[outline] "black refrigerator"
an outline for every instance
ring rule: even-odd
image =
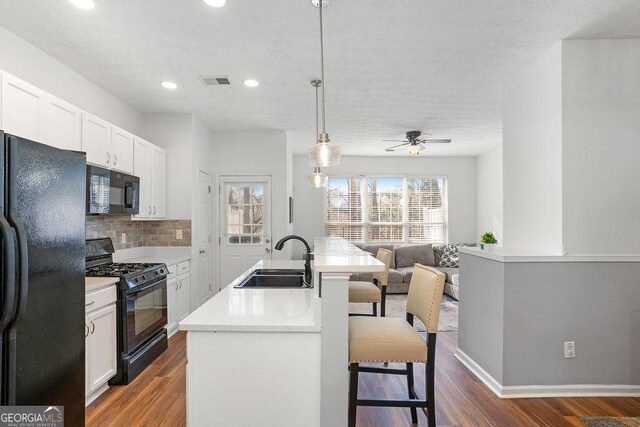
[[[2,213],[0,217],[0,297],[1,364],[0,388],[2,405],[15,405],[64,406],[65,426],[84,425],[85,369],[84,305],[85,295],[85,198],[86,160],[83,154],[58,149],[1,132],[0,139],[3,145],[0,157],[0,201]]]

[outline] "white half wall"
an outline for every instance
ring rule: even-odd
[[[339,167],[326,168],[325,172],[330,175],[403,175],[446,176],[448,181],[449,242],[478,242],[476,234],[476,157],[438,157],[400,158],[343,156]],[[324,235],[323,201],[324,193],[322,189],[306,187],[306,178],[312,171],[307,155],[294,155],[293,160],[294,216],[293,231],[311,242],[316,237]],[[296,251],[296,257],[300,256],[302,252]]]
[[[510,78],[503,86],[503,139],[504,161],[504,246],[560,256],[563,252],[562,233],[562,45],[558,42],[545,54]]]
[[[598,254],[633,255],[640,253],[640,40],[571,40],[563,42],[563,186],[564,244],[569,255]]]
[[[5,71],[90,113],[135,134],[140,134],[142,121],[142,116],[140,112],[117,98],[60,62],[3,27],[0,27],[0,69]]]
[[[503,241],[503,149],[500,147],[481,155],[476,158],[476,169],[477,201],[476,236],[478,239],[486,232],[493,232],[501,245]]]

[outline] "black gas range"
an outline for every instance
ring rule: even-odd
[[[110,238],[86,240],[86,276],[95,277],[118,277],[117,324],[118,338],[117,336],[118,366],[117,373],[109,383],[115,385],[128,384],[167,348],[167,334],[165,326],[167,325],[167,279],[168,269],[164,263],[114,263],[112,255],[115,251]]]

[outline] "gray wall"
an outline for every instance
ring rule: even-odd
[[[490,374],[497,382],[502,382],[503,374],[504,280],[504,267],[503,263],[460,253],[460,282],[465,285],[460,286],[459,305],[459,322],[458,347]]]
[[[459,325],[459,347],[463,351],[504,386],[597,384],[602,385],[640,385],[640,262],[547,262],[503,263],[472,255],[461,254],[460,318]],[[564,341],[576,341],[576,359],[564,359]]]

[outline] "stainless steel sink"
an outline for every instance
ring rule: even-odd
[[[235,288],[240,288],[255,289],[259,288],[266,289],[307,289],[311,287],[304,282],[304,271],[298,270],[261,269],[258,269],[243,281],[235,286]]]

